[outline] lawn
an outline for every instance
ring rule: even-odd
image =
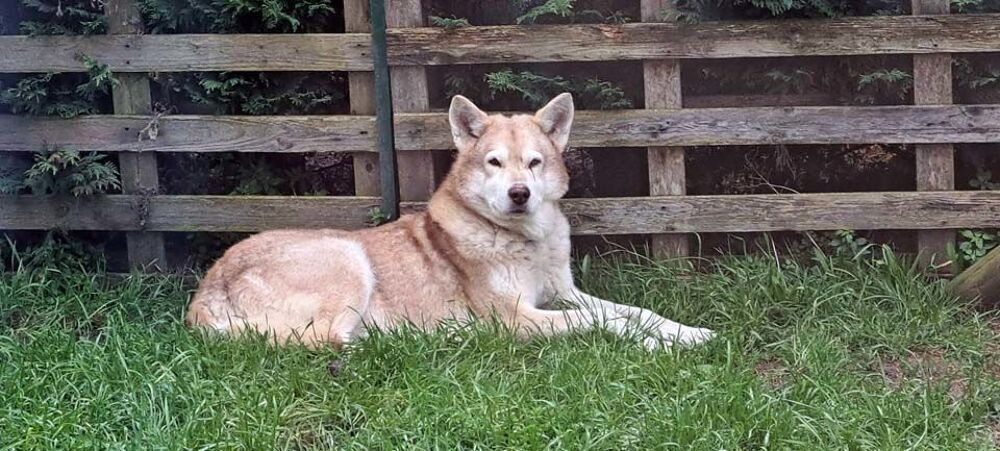
[[[583,287],[605,297],[651,308],[673,319],[717,329],[722,336],[703,347],[652,352],[601,331],[522,343],[492,324],[448,327],[430,335],[408,331],[376,335],[345,351],[270,348],[259,336],[230,342],[184,329],[180,320],[188,294],[178,278],[137,276],[114,282],[103,276],[53,270],[13,272],[0,281],[0,448],[27,449],[237,449],[335,448],[340,449],[772,449],[993,449],[1000,436],[1000,321],[951,300],[940,283],[928,281],[890,255],[885,261],[850,261],[821,257],[807,263],[731,257],[694,272],[679,265],[618,260],[586,262],[580,270]]]

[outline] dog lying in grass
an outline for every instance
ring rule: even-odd
[[[639,336],[647,348],[704,342],[714,335],[710,330],[685,326],[666,319],[646,309],[614,303],[584,293],[575,286],[570,269],[570,227],[557,202],[568,190],[568,174],[561,156],[567,145],[575,110],[571,95],[562,93],[533,115],[487,115],[466,98],[454,96],[448,116],[458,156],[449,174],[430,201],[427,210],[375,228],[356,231],[324,230],[283,230],[261,233],[235,245],[208,271],[188,309],[186,319],[188,326],[202,326],[228,333],[249,329],[269,334],[280,343],[293,339],[312,345],[343,345],[364,336],[368,328],[392,329],[405,323],[432,330],[443,321],[494,317],[524,338],[601,327],[623,336]],[[574,308],[553,311],[542,307],[553,300],[568,301]]]

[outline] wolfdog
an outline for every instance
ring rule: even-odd
[[[568,174],[561,155],[567,147],[574,115],[572,95],[560,94],[533,115],[488,115],[463,96],[453,97],[448,117],[458,155],[447,177],[433,195],[426,210],[374,228],[355,231],[325,230],[283,230],[263,232],[234,245],[209,270],[188,308],[186,323],[229,333],[247,329],[264,332],[282,344],[292,339],[311,345],[331,344],[339,347],[366,335],[370,327],[388,331],[407,323],[428,331],[449,320],[467,321],[476,317],[497,319],[521,337],[556,334],[599,327],[640,341],[649,348],[703,342],[714,336],[711,330],[681,325],[642,308],[615,303],[586,294],[575,286],[570,265],[570,225],[557,204],[568,188]],[[543,308],[556,299],[573,307],[561,309]]]

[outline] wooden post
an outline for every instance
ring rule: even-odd
[[[429,199],[434,190],[434,155],[431,151],[409,152],[398,153],[400,201],[417,201]],[[423,66],[398,66],[390,68],[394,113],[428,112],[430,107],[427,74]],[[421,0],[391,0],[386,4],[387,24],[388,28],[411,27],[424,27],[425,23]]]
[[[353,162],[355,189],[355,196],[379,196],[379,182],[378,159],[377,154],[370,152],[361,152],[353,154]],[[350,114],[373,116],[375,112],[373,72],[351,72],[348,74],[349,84]],[[344,0],[345,24],[345,31],[349,33],[367,33],[371,31],[369,10],[369,0]]]
[[[157,157],[154,152],[144,153],[126,151],[119,153],[119,163],[124,194],[155,195],[158,190]],[[149,82],[145,74],[136,73],[115,74],[120,84],[112,89],[114,113],[122,115],[151,115],[152,106]],[[146,232],[128,232],[126,235],[129,266],[134,269],[162,269],[166,267],[166,257],[163,237],[162,233]],[[109,34],[138,34],[142,32],[142,20],[134,0],[108,0],[105,7],[108,18]]]
[[[949,54],[913,55],[914,104],[919,105],[939,105],[952,103],[952,60]],[[954,150],[952,144],[924,144],[915,146],[916,152],[916,183],[918,191],[954,190]],[[955,232],[951,230],[927,230],[918,232],[918,249],[921,255],[921,263],[926,266],[942,264],[946,259],[946,251],[949,244],[955,242]],[[912,0],[912,10],[914,15],[927,14],[949,14],[949,0]]]
[[[645,97],[645,107],[659,109],[682,108],[681,69],[679,60],[651,60],[643,62]],[[684,158],[684,149],[680,147],[650,147],[647,151],[649,186],[649,194],[653,196],[676,195],[681,196],[686,194],[686,180]],[[650,246],[653,256],[660,258],[681,257],[689,255],[688,236],[681,234],[660,234],[651,236]],[[641,0],[641,17],[643,22],[661,22],[663,14],[671,4],[668,0]]]
[[[987,306],[1000,305],[1000,248],[996,248],[957,276],[949,285],[952,292],[963,299],[971,301],[977,300]]]

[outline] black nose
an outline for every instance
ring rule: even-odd
[[[508,189],[508,194],[511,199],[514,203],[518,205],[522,205],[526,203],[530,196],[530,191],[527,186],[521,184],[517,184]]]

